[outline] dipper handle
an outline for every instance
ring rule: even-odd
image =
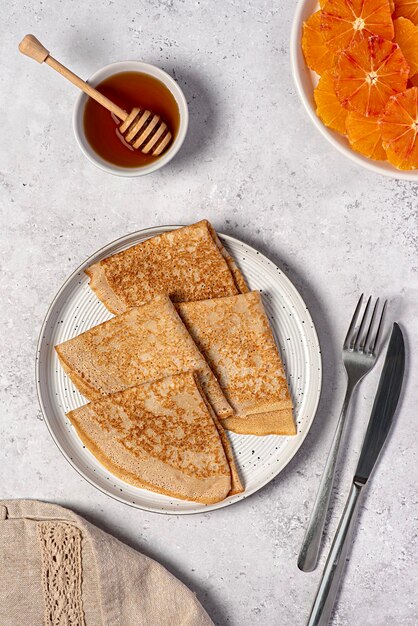
[[[29,57],[35,60],[40,63],[44,62],[49,55],[49,51],[41,44],[37,38],[30,34],[27,34],[24,38],[19,45],[19,51]]]
[[[23,39],[19,45],[20,52],[40,63],[44,62],[85,93],[118,117],[123,121],[128,117],[128,113],[103,95],[51,56],[48,50],[41,44],[37,38],[28,33]]]

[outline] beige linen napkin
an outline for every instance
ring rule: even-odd
[[[214,626],[212,622],[191,591],[156,562],[130,548],[86,521],[71,511],[57,505],[31,500],[0,501],[0,626]]]

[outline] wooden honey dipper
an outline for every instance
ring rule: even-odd
[[[119,130],[128,144],[146,154],[158,156],[168,147],[172,139],[172,135],[165,122],[157,115],[148,110],[136,107],[129,113],[122,109],[67,68],[50,55],[48,50],[33,35],[27,34],[19,45],[20,52],[41,63],[45,62],[47,64],[100,104],[111,112],[123,122],[119,126]]]

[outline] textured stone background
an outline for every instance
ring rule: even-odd
[[[331,148],[310,123],[296,95],[289,68],[289,36],[294,4],[283,0],[233,1],[151,0],[20,2],[2,0],[2,19],[0,87],[2,122],[0,129],[1,258],[0,341],[1,497],[34,497],[64,504],[161,562],[195,591],[217,624],[235,626],[269,625],[294,626],[305,623],[321,570],[305,575],[296,568],[296,559],[342,398],[344,381],[340,357],[342,339],[359,291],[390,298],[389,317],[402,323],[409,349],[407,377],[400,411],[381,462],[363,504],[355,540],[333,620],[333,626],[412,626],[417,624],[417,424],[416,365],[411,362],[417,327],[418,284],[417,263],[417,185],[383,178],[357,168]],[[324,390],[318,414],[303,447],[281,475],[255,496],[227,509],[192,517],[164,517],[128,508],[93,489],[66,463],[50,438],[39,411],[34,384],[34,358],[38,332],[49,303],[68,274],[97,248],[128,232],[159,224],[186,223],[208,217],[219,231],[235,235],[266,253],[285,270],[308,304],[317,327],[324,355]],[[84,76],[115,60],[140,59],[159,65],[176,77],[187,97],[192,118],[186,144],[174,162],[159,173],[143,179],[124,179],[106,175],[85,160],[75,144],[70,123],[75,90],[52,72],[17,54],[17,44],[27,31],[36,34],[56,56]],[[347,459],[339,478],[325,544],[329,547],[357,458],[379,373],[378,369],[361,384],[347,442]]]

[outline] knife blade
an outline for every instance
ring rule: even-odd
[[[390,429],[398,402],[401,390],[405,366],[405,348],[402,332],[398,324],[394,323],[378,388],[372,410],[354,478],[356,484],[364,485],[370,476]]]

